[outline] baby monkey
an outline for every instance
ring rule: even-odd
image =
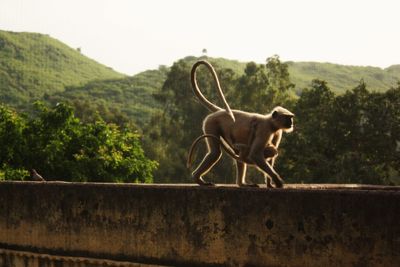
[[[282,107],[275,107],[272,112],[266,115],[246,112],[238,110],[231,110],[225,99],[216,74],[211,64],[206,61],[198,61],[193,66],[191,72],[191,80],[194,93],[198,98],[212,113],[207,116],[203,121],[203,135],[196,139],[192,145],[189,154],[188,163],[190,163],[194,146],[204,137],[207,145],[208,151],[202,161],[192,174],[195,181],[200,185],[213,185],[213,183],[204,181],[203,177],[216,163],[220,158],[222,154],[221,147],[236,161],[236,167],[237,171],[236,182],[239,186],[253,186],[255,185],[246,183],[245,178],[247,165],[253,165],[263,172],[266,178],[267,187],[272,187],[271,178],[276,187],[283,187],[283,180],[273,168],[275,159],[278,154],[277,149],[281,140],[282,132],[291,132],[293,129],[293,120],[294,114]],[[207,100],[200,91],[196,79],[196,69],[201,65],[205,65],[211,72],[216,83],[218,92],[221,99],[225,106],[225,109],[220,108]]]

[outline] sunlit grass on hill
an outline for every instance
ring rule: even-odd
[[[102,65],[80,53],[77,49],[73,49],[59,41],[46,35],[35,33],[17,33],[4,31],[0,31],[0,101],[16,106],[25,104],[29,100],[41,98],[45,94],[50,94],[64,90],[65,86],[81,85],[95,79],[104,79],[119,78],[125,76],[103,65]]]
[[[306,62],[288,62],[290,75],[292,80],[296,85],[296,88],[301,89],[308,87],[313,79],[323,80],[327,82],[335,93],[342,93],[353,88],[362,80],[366,83],[371,90],[381,92],[385,91],[394,86],[400,79],[400,65],[395,65],[385,69],[374,67],[351,66],[328,63]]]
[[[105,119],[124,121],[132,120],[140,127],[148,122],[152,114],[160,111],[161,107],[153,96],[160,92],[170,70],[169,66],[163,66],[155,70],[148,70],[130,77],[119,73],[83,55],[78,49],[74,49],[47,35],[35,33],[19,33],[0,31],[0,102],[27,111],[35,100],[43,100],[51,104],[55,104],[59,102],[69,102],[75,106],[79,116],[79,109],[91,116],[97,111]],[[317,79],[327,81],[332,91],[336,94],[341,94],[357,86],[363,79],[369,90],[383,92],[396,85],[400,78],[400,65],[395,65],[385,69],[374,67],[347,66],[328,63],[306,62],[287,62],[289,67],[290,79],[295,85],[291,94],[300,95],[303,90],[310,87],[312,80]],[[238,77],[244,74],[247,62],[202,56],[215,66],[217,70],[226,69],[232,70],[232,74]],[[189,56],[183,59],[190,67],[199,57]]]

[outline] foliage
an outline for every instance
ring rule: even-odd
[[[146,158],[140,144],[139,135],[126,129],[119,129],[116,125],[108,124],[99,119],[93,123],[83,123],[74,116],[73,108],[64,104],[59,104],[51,110],[41,103],[36,103],[36,111],[33,117],[28,117],[17,113],[4,105],[0,105],[0,145],[4,148],[0,152],[0,163],[4,179],[15,179],[19,173],[22,179],[26,176],[26,171],[33,168],[39,171],[46,179],[53,180],[57,179],[71,181],[122,182],[152,182],[152,172],[157,166],[155,162]]]
[[[146,71],[132,77],[128,77],[117,79],[92,81],[82,86],[67,87],[65,91],[45,96],[45,100],[53,105],[59,102],[67,102],[75,108],[77,117],[86,122],[93,122],[99,116],[108,122],[112,122],[122,126],[133,122],[141,128],[148,123],[152,114],[160,110],[160,104],[154,99],[153,94],[159,92],[166,78],[168,69],[161,67],[159,70],[150,71]]]
[[[259,65],[253,62],[247,64],[243,75],[238,79],[237,86],[234,92],[236,102],[243,110],[265,114],[269,112],[277,105],[283,105],[291,99],[289,92],[294,88],[294,84],[290,81],[288,69],[287,65],[282,63],[277,55],[276,55],[267,59],[266,65]]]
[[[304,91],[294,108],[298,130],[287,136],[282,145],[283,155],[279,160],[278,167],[289,181],[312,183],[356,183],[379,184],[396,184],[400,182],[394,178],[393,171],[400,169],[400,148],[399,144],[400,136],[399,126],[400,118],[399,108],[400,104],[400,86],[391,89],[384,93],[370,92],[366,89],[366,85],[363,81],[354,89],[336,97],[328,87],[326,82],[315,80],[310,89]]]
[[[2,164],[4,165],[0,168],[0,181],[5,180],[29,180],[29,172],[25,169],[15,169],[11,167],[6,164]]]

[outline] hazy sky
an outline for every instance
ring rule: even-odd
[[[131,75],[147,69],[154,69],[161,65],[171,65],[174,61],[189,55],[200,56],[204,47],[210,56],[263,63],[267,57],[277,54],[285,61],[316,61],[355,65],[368,65],[384,67],[394,64],[400,64],[400,1],[396,0],[278,0],[274,1],[262,0],[200,0],[196,1],[186,0],[0,0],[0,30],[39,32],[48,34],[74,48],[81,47],[82,53],[118,71]]]

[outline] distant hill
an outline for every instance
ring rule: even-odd
[[[295,85],[296,94],[300,94],[303,89],[309,87],[313,79],[318,79],[327,81],[332,91],[339,94],[352,89],[357,86],[360,80],[365,80],[369,90],[376,91],[385,91],[395,86],[400,79],[400,65],[394,65],[384,69],[377,67],[349,66],[329,63],[309,62],[296,62],[288,61],[289,71],[291,80]],[[247,63],[223,58],[207,58],[213,63],[217,65],[221,68],[229,68],[239,74],[243,74]],[[187,57],[184,59],[189,62],[193,62],[198,58],[194,57]]]
[[[61,42],[46,35],[35,33],[18,33],[3,31],[0,30],[0,102],[4,102],[14,106],[19,106],[33,99],[42,98],[44,94],[52,94],[56,92],[63,91],[65,86],[81,85],[93,80],[100,79],[108,79],[125,77],[123,75],[83,55],[78,51],[69,47]]]
[[[132,77],[128,77],[116,79],[91,81],[86,84],[81,86],[67,87],[65,91],[55,93],[50,96],[46,96],[45,100],[53,104],[58,102],[83,103],[90,105],[104,108],[110,110],[117,110],[131,119],[140,126],[149,121],[152,113],[160,109],[159,105],[153,96],[154,93],[159,92],[167,76],[168,68],[161,68],[158,70],[151,70],[140,73]]]
[[[353,88],[358,84],[360,80],[364,80],[369,90],[376,91],[385,91],[392,87],[394,87],[399,80],[400,82],[400,65],[394,65],[388,68],[384,69],[373,67],[351,66],[328,63],[306,62],[287,62],[289,66],[289,70],[292,81],[296,84],[296,89],[300,91],[308,86],[313,79],[318,79],[327,81],[330,88],[337,93],[342,93]]]
[[[140,126],[147,122],[153,112],[160,110],[159,105],[152,96],[159,91],[167,77],[169,67],[161,67],[156,70],[148,70],[131,77],[119,73],[81,54],[77,49],[73,49],[59,41],[46,35],[34,33],[19,33],[0,31],[0,103],[5,103],[18,108],[25,107],[26,103],[31,103],[35,100],[41,99],[53,104],[63,101],[75,102],[76,106],[92,105],[92,109],[85,110],[90,113],[97,108],[106,109],[108,113],[120,113],[135,121]],[[385,69],[374,67],[346,66],[328,63],[304,62],[286,62],[289,66],[289,70],[292,82],[296,84],[295,91],[299,95],[303,89],[308,87],[313,79],[319,79],[327,81],[330,88],[337,93],[342,93],[355,87],[362,78],[367,84],[369,90],[378,91],[384,91],[396,85],[400,78],[400,65],[395,65]],[[221,58],[206,58],[218,68],[229,68],[238,75],[243,74],[247,63]],[[191,64],[199,58],[192,56],[187,56],[184,60]]]

